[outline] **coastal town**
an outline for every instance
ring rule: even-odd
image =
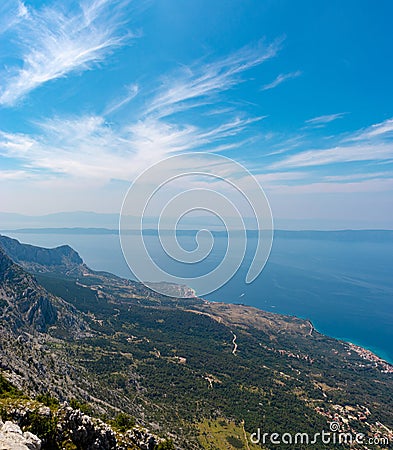
[[[359,355],[363,360],[373,363],[372,366],[379,370],[381,373],[392,374],[393,372],[393,365],[379,357],[369,350],[356,345],[352,343],[348,343],[349,350],[349,355],[351,354],[350,351],[352,351]]]

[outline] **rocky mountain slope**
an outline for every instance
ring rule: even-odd
[[[53,272],[68,275],[82,272],[84,267],[83,262],[77,252],[67,245],[64,245],[54,249],[48,249],[26,244],[22,244],[15,239],[0,235],[0,246],[3,250],[14,262],[23,266],[26,270],[34,272]]]
[[[3,326],[7,326],[11,330],[15,332],[29,331],[31,329],[41,332],[46,332],[50,326],[54,326],[57,328],[62,328],[73,335],[81,333],[89,327],[83,320],[77,310],[67,302],[60,298],[54,296],[45,290],[35,279],[35,278],[11,260],[0,245],[0,284],[1,306],[0,312]]]
[[[120,413],[110,425],[99,419],[90,417],[79,408],[86,409],[81,405],[76,404],[72,407],[66,403],[60,404],[58,400],[46,394],[37,396],[34,400],[29,398],[11,384],[0,374],[0,410],[2,418],[6,422],[0,421],[0,450],[33,450],[50,449],[57,450],[61,449],[110,450],[136,450],[141,449],[154,450],[174,448],[169,442],[164,440],[135,424],[132,418]]]
[[[259,429],[271,433],[313,433],[328,429],[334,421],[343,432],[393,438],[393,367],[357,346],[320,335],[308,321],[265,312],[250,307],[209,302],[196,297],[181,299],[156,294],[141,284],[109,274],[93,272],[66,247],[42,251],[0,238],[0,247],[5,241],[7,250],[0,253],[0,300],[4,306],[1,317],[1,366],[7,378],[33,396],[47,393],[61,401],[74,399],[88,405],[93,414],[112,418],[121,413],[133,416],[138,424],[174,440],[178,448],[254,448],[249,436]],[[391,448],[391,443],[382,445],[366,443],[355,448]],[[327,448],[322,442],[317,442],[312,449]],[[343,448],[342,444],[333,444],[328,448]],[[282,442],[280,448],[295,448]],[[309,448],[306,444],[296,448]]]

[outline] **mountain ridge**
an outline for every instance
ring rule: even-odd
[[[25,269],[35,272],[56,271],[65,274],[73,270],[81,270],[83,266],[83,261],[77,252],[68,245],[64,245],[51,249],[44,248],[28,244],[21,244],[18,240],[10,238],[6,236],[0,235],[0,246],[9,257],[15,262],[23,265]]]

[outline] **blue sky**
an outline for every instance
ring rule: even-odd
[[[30,1],[4,0],[0,7],[0,155],[1,211],[35,214],[82,210],[117,213],[129,184],[143,169],[164,157],[183,152],[217,152],[241,162],[256,176],[268,195],[276,221],[286,226],[309,227],[393,228],[393,34],[391,27],[393,4],[389,1],[275,1],[171,0],[130,1],[126,0]]]

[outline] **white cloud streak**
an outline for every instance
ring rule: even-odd
[[[137,96],[139,91],[139,86],[135,84],[126,87],[127,93],[127,95],[121,99],[107,107],[107,108],[104,112],[104,116],[109,115],[117,111],[125,106]]]
[[[327,124],[336,120],[344,117],[347,113],[343,112],[341,113],[332,114],[328,115],[324,115],[312,118],[305,121],[305,123],[311,126],[318,126]]]
[[[365,193],[376,193],[380,192],[393,191],[393,178],[375,178],[362,180],[351,182],[315,182],[301,183],[297,185],[273,185],[269,187],[269,190],[274,191],[280,194],[291,195],[297,196],[295,195],[336,194]]]
[[[17,41],[22,64],[21,68],[15,67],[3,71],[0,75],[1,82],[0,89],[0,106],[11,106],[15,104],[30,92],[49,81],[63,77],[73,72],[87,70],[104,59],[113,48],[123,44],[130,35],[120,31],[127,1],[93,0],[82,0],[77,11],[66,10],[61,4],[51,7],[44,7],[36,9],[19,2],[19,14],[17,20],[12,16],[12,7],[8,12],[8,22],[2,26],[14,31],[18,37]]]
[[[322,178],[327,181],[342,182],[365,180],[372,179],[392,178],[392,174],[393,173],[389,172],[384,171],[386,172],[379,172],[361,173],[346,175],[342,175],[326,176]]]
[[[370,143],[370,144],[347,146],[340,145],[329,149],[318,149],[305,151],[289,157],[270,166],[270,169],[318,166],[329,164],[362,161],[393,160],[393,148],[392,144],[381,144],[377,145]]]
[[[393,125],[393,119],[389,119],[384,122],[377,124],[359,132],[354,132],[351,136],[340,139],[337,145],[331,148],[315,149],[304,151],[290,156],[274,163],[270,165],[270,169],[274,170],[281,169],[289,169],[301,167],[321,166],[338,163],[365,162],[365,161],[376,162],[393,162],[393,141],[392,137]]]
[[[168,116],[177,112],[197,106],[203,102],[206,97],[225,91],[242,82],[240,75],[244,72],[270,59],[276,55],[279,49],[281,41],[277,41],[269,45],[260,44],[256,47],[249,46],[242,49],[224,59],[208,64],[204,64],[199,61],[191,67],[182,68],[181,72],[164,81],[161,87],[145,113],[152,115],[157,118],[162,118]]]
[[[362,140],[383,138],[387,136],[393,137],[393,118],[392,118],[380,123],[371,126],[348,138],[347,141],[360,141]]]
[[[272,82],[265,85],[261,88],[262,91],[269,90],[274,88],[278,86],[287,80],[299,77],[302,73],[301,71],[297,71],[293,72],[284,74],[279,74]]]

